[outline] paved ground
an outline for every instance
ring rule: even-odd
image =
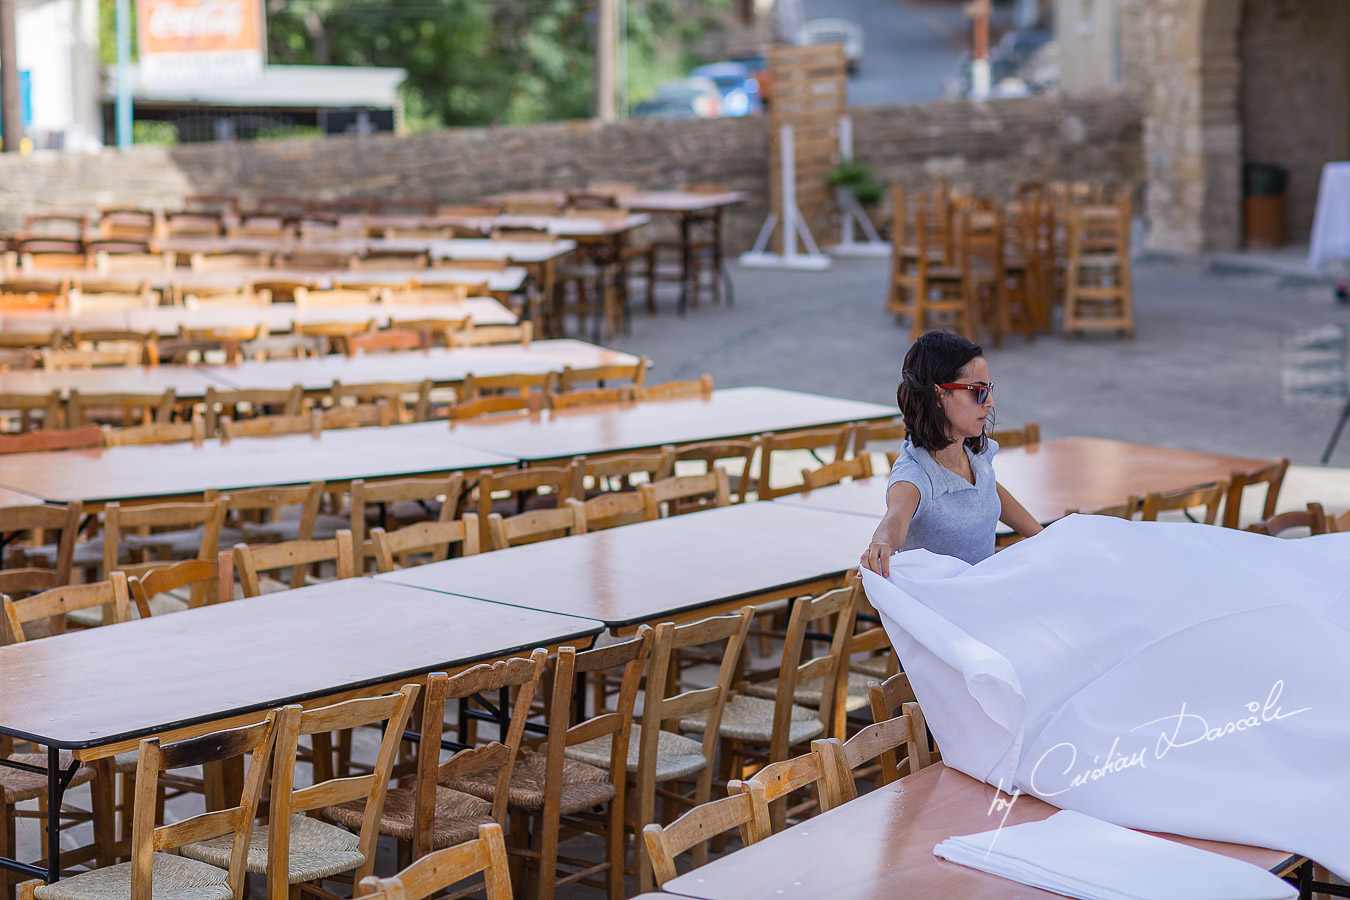
[[[1264,458],[1287,456],[1297,464],[1287,501],[1301,507],[1304,498],[1324,499],[1338,510],[1350,505],[1350,471],[1322,470],[1317,464],[1335,421],[1336,407],[1291,405],[1283,397],[1282,372],[1287,337],[1301,329],[1328,324],[1350,324],[1350,310],[1333,304],[1329,283],[1289,265],[1270,271],[1249,271],[1268,262],[1254,257],[1144,259],[1135,266],[1137,335],[1134,339],[1041,337],[1031,342],[1011,337],[1000,347],[987,347],[1000,422],[1008,426],[1038,420],[1044,436],[1085,435]],[[681,318],[674,314],[674,295],[663,293],[658,317],[637,312],[631,333],[613,342],[621,349],[653,358],[652,381],[688,378],[712,372],[718,386],[761,384],[891,404],[910,332],[882,311],[888,265],[885,260],[839,260],[825,273],[744,269],[732,264],[736,304],[730,309],[704,305]],[[1350,466],[1349,435],[1332,458],[1333,465]]]

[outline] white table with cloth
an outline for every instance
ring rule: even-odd
[[[1309,248],[1309,267],[1320,268],[1330,263],[1344,267],[1350,264],[1350,162],[1329,162],[1323,166]]]
[[[978,779],[1122,826],[1284,850],[1314,859],[1342,877],[1350,876],[1350,580],[1350,533],[1287,540],[1205,525],[1124,521],[1111,517],[1074,515],[974,566],[920,549],[894,556],[889,580],[864,570],[867,595],[881,615],[946,764]]]

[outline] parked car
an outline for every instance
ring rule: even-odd
[[[746,66],[736,62],[718,62],[697,67],[691,71],[690,77],[707,78],[713,81],[719,91],[722,115],[737,117],[759,112],[762,108],[759,83]]]
[[[721,116],[721,94],[716,85],[710,78],[690,77],[679,81],[666,82],[659,86],[655,99],[676,102],[689,102],[697,117],[704,118]]]
[[[771,101],[770,92],[771,86],[766,74],[768,65],[767,50],[746,50],[731,54],[730,61],[744,65],[757,82],[760,101],[762,106],[767,106]]]
[[[849,74],[855,74],[863,56],[863,34],[861,28],[849,20],[834,18],[808,20],[798,33],[795,41],[796,45],[806,45],[832,43],[843,43]]]
[[[633,105],[632,116],[636,118],[649,118],[674,120],[699,118],[699,114],[695,107],[694,97],[666,97],[656,96]]]

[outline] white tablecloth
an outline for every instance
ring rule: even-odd
[[[1320,182],[1318,198],[1310,241],[1309,265],[1316,269],[1333,260],[1350,260],[1350,162],[1332,162],[1324,165]]]
[[[1350,605],[1350,533],[1286,540],[1205,525],[1135,522],[1100,516],[1072,516],[974,566],[918,549],[894,556],[889,581],[865,570],[866,593],[881,615],[947,765],[1007,790],[1012,788],[1124,827],[1241,843],[1302,854],[1350,877]]]

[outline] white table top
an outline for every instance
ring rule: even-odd
[[[1309,265],[1315,269],[1332,260],[1350,260],[1350,162],[1331,162],[1324,165],[1321,178],[1313,226],[1310,238]]]

